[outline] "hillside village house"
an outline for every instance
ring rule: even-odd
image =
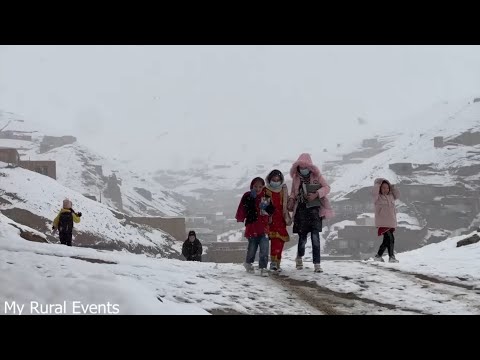
[[[24,161],[20,160],[17,165],[25,169],[36,172],[49,177],[56,180],[56,162],[54,161],[34,161],[36,160],[28,161]]]
[[[2,147],[4,148],[0,148],[0,161],[2,161],[12,165],[21,167],[28,170],[33,171],[52,178],[56,179],[56,161],[43,161],[29,160],[20,160],[20,156],[17,149],[11,148],[6,148]]]
[[[16,149],[10,148],[0,147],[0,161],[10,164],[18,164],[18,163],[20,159],[18,151]]]

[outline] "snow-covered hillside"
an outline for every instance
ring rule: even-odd
[[[46,176],[17,167],[11,169],[4,163],[0,162],[1,200],[0,210],[8,217],[20,223],[34,227],[41,232],[50,233],[51,224],[60,209],[64,198],[72,199],[74,209],[83,213],[80,223],[75,226],[76,234],[74,244],[78,246],[89,246],[114,250],[125,249],[134,252],[143,252],[167,256],[178,254],[178,249],[173,250],[175,242],[171,236],[163,232],[131,222],[126,216],[113,210],[106,205],[86,198],[80,193],[65,187],[58,182]]]
[[[41,151],[45,135],[40,132],[32,130],[33,126],[27,121],[16,119],[14,114],[3,112],[0,116],[0,128],[5,132],[11,132],[16,135],[28,135],[32,137],[32,141],[4,138],[0,138],[0,147],[9,147],[18,149],[22,160],[52,160],[56,161],[57,180],[62,184],[83,194],[93,196],[112,207],[131,216],[175,216],[180,214],[185,210],[185,206],[176,198],[174,194],[152,178],[146,171],[140,172],[121,162],[105,158],[73,140],[66,144],[53,147]]]

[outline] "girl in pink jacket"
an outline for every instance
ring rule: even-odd
[[[303,257],[305,253],[305,248],[308,232],[311,236],[312,246],[312,255],[315,272],[322,272],[320,264],[320,236],[319,234],[322,230],[322,220],[331,218],[335,215],[327,197],[330,191],[330,187],[327,182],[321,174],[319,168],[313,164],[312,160],[309,154],[305,153],[300,155],[297,161],[293,163],[290,172],[292,179],[292,187],[287,206],[288,211],[293,211],[293,232],[299,235],[298,246],[296,260],[296,269],[303,269]],[[318,190],[311,193],[306,192],[306,185],[317,185]],[[318,198],[317,205],[312,207],[307,204],[312,202]]]
[[[376,178],[372,192],[375,208],[375,225],[378,229],[378,236],[383,236],[383,241],[374,259],[374,260],[384,262],[383,257],[384,250],[388,248],[389,262],[396,263],[398,262],[394,255],[394,236],[393,234],[397,225],[395,202],[395,200],[399,198],[399,192],[388,180],[381,178]]]

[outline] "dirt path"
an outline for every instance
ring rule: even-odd
[[[282,286],[288,289],[300,299],[317,309],[321,313],[325,315],[336,315],[365,314],[375,312],[381,312],[384,310],[397,310],[408,313],[423,314],[420,310],[409,308],[404,308],[374,300],[360,297],[356,294],[351,292],[347,293],[338,292],[319,285],[315,282],[311,281],[304,281],[293,279],[287,276],[279,275],[273,275],[272,278]]]
[[[320,274],[315,274],[309,269],[299,271],[290,268],[279,275],[271,276],[280,286],[288,289],[296,296],[324,314],[332,315],[347,314],[480,314],[480,289],[473,285],[461,283],[462,279],[458,282],[433,276],[403,271],[394,268],[380,266],[376,264],[349,261],[330,263],[326,266],[326,271]]]

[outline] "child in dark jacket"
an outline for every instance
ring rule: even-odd
[[[71,247],[72,245],[73,223],[79,223],[81,218],[82,214],[81,212],[77,213],[72,209],[72,202],[66,198],[63,202],[63,206],[53,222],[52,230],[54,231],[58,228],[59,232],[60,243]]]
[[[202,261],[202,252],[203,252],[201,243],[197,237],[195,231],[190,231],[187,240],[183,243],[182,250],[182,254],[187,261]]]
[[[244,222],[246,227],[245,232],[245,236],[248,240],[248,247],[244,266],[247,272],[254,273],[253,263],[259,247],[259,267],[262,276],[268,276],[267,266],[268,262],[269,244],[268,234],[269,230],[269,218],[274,212],[274,207],[270,198],[265,195],[265,183],[262,178],[257,177],[250,183],[250,190],[243,195],[238,207],[236,215],[237,222]]]

